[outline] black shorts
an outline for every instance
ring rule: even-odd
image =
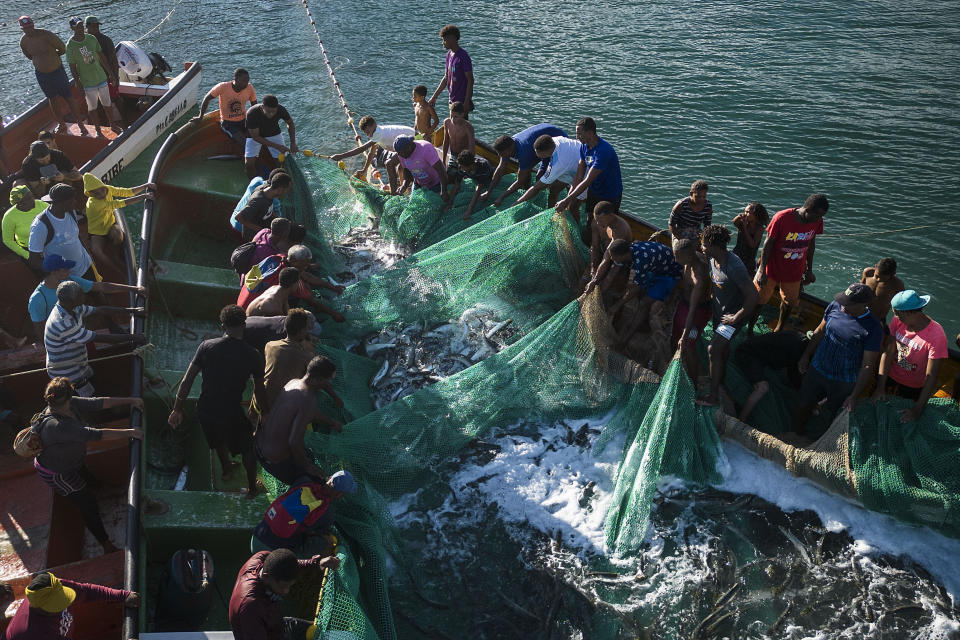
[[[253,426],[243,411],[238,408],[228,411],[198,411],[197,417],[207,442],[210,449],[215,449],[225,445],[233,456],[249,452],[253,450]]]
[[[920,396],[922,388],[910,387],[897,382],[891,378],[888,377],[885,384],[885,391],[887,394],[912,400],[917,400]]]
[[[826,408],[830,418],[850,395],[854,388],[856,383],[830,379],[819,372],[811,365],[804,376],[799,396],[799,404],[806,406],[815,405],[823,399],[827,399]]]
[[[62,65],[57,69],[48,73],[42,73],[35,70],[35,75],[39,86],[46,97],[51,99],[55,97],[60,96],[68,100],[71,98],[71,84]]]

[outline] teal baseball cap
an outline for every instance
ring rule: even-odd
[[[931,299],[931,295],[918,295],[915,290],[905,290],[896,294],[891,301],[891,307],[896,311],[909,311],[921,309],[927,305]]]

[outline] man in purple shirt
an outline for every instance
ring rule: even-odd
[[[435,106],[437,98],[444,89],[448,89],[449,103],[462,102],[466,110],[465,118],[468,118],[470,112],[474,110],[474,105],[472,99],[474,83],[474,79],[471,59],[467,52],[459,46],[460,30],[454,25],[446,25],[439,33],[445,49],[447,49],[445,71],[445,75],[430,100],[430,104]]]

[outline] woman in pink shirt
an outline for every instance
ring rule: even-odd
[[[890,302],[895,314],[888,327],[892,338],[888,343],[879,365],[879,379],[874,397],[879,400],[889,393],[915,401],[913,406],[900,412],[901,422],[910,422],[918,419],[935,390],[942,361],[949,356],[946,336],[942,326],[924,313],[923,308],[930,302],[930,295],[920,296],[913,290],[905,290],[895,295]]]

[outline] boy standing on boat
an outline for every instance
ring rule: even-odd
[[[412,100],[414,105],[415,119],[415,124],[414,128],[416,133],[421,135],[422,139],[433,142],[433,134],[440,122],[439,117],[433,104],[426,100],[427,87],[424,85],[419,85],[413,88]]]
[[[758,309],[769,300],[775,289],[779,287],[781,298],[779,318],[774,331],[782,331],[793,308],[798,305],[801,285],[814,283],[816,279],[813,273],[813,260],[815,245],[815,236],[824,232],[823,219],[827,212],[829,205],[826,195],[814,194],[807,198],[802,207],[786,209],[776,213],[767,228],[767,238],[763,245],[759,262],[754,279],[755,286],[759,293]]]
[[[72,103],[70,83],[60,57],[68,50],[60,38],[48,30],[35,28],[33,20],[28,16],[21,16],[18,21],[24,35],[20,39],[20,46],[23,53],[34,65],[36,78],[41,90],[48,99],[55,118],[59,123],[56,131],[68,131],[65,116],[54,107],[54,100],[59,97],[66,105],[67,109],[83,135],[88,135]]]
[[[705,180],[696,180],[690,187],[689,196],[681,199],[674,206],[669,217],[669,230],[674,238],[694,238],[698,236],[702,228],[709,226],[712,222],[712,205],[707,199],[708,185]]]
[[[202,373],[202,386],[197,405],[197,417],[209,447],[217,453],[222,468],[222,477],[225,481],[238,464],[231,459],[231,455],[241,455],[247,478],[248,487],[247,498],[252,498],[257,494],[256,477],[257,466],[253,448],[253,426],[243,408],[242,400],[248,379],[253,378],[255,403],[265,412],[268,408],[264,385],[264,356],[242,340],[247,316],[238,305],[227,305],[221,310],[219,319],[224,335],[201,343],[179,386],[168,422],[175,430],[183,421],[183,405],[198,374]]]
[[[98,104],[102,104],[111,121],[112,129],[117,133],[122,131],[121,117],[118,109],[111,101],[108,85],[108,80],[118,87],[118,80],[114,73],[109,69],[110,65],[96,37],[85,33],[83,19],[74,17],[68,22],[75,35],[66,43],[66,57],[77,87],[84,92],[90,123],[96,127],[98,136],[104,135],[99,127]]]
[[[263,102],[250,107],[246,113],[245,125],[247,130],[247,137],[245,142],[244,157],[247,175],[251,179],[257,175],[256,160],[263,146],[267,147],[272,157],[276,159],[280,153],[297,153],[299,149],[295,141],[296,134],[294,122],[287,110],[280,104],[276,96],[269,94],[263,97]],[[290,143],[289,147],[283,144],[283,138],[279,124],[280,120],[286,121]]]
[[[471,59],[467,52],[459,46],[460,32],[456,25],[448,24],[439,31],[443,46],[447,50],[444,76],[430,100],[430,104],[435,106],[438,97],[445,88],[448,92],[449,103],[460,102],[464,103],[466,115],[475,109],[472,99],[474,84],[474,78]]]
[[[875,295],[873,300],[870,304],[870,310],[886,327],[892,299],[906,288],[902,280],[896,275],[897,263],[893,258],[882,258],[874,267],[865,268],[862,274],[861,283],[865,284],[873,290]]]
[[[457,102],[450,105],[450,115],[444,122],[444,137],[441,156],[449,179],[457,182],[457,188],[461,178],[458,168],[458,156],[463,151],[475,152],[476,144],[474,127],[466,118],[464,104]]]
[[[906,290],[896,294],[891,300],[894,316],[889,325],[889,332],[893,339],[889,341],[881,358],[875,399],[881,399],[888,393],[915,401],[912,407],[900,411],[901,422],[908,423],[920,418],[929,399],[936,390],[939,372],[942,364],[949,356],[946,335],[942,326],[923,312],[932,297],[919,295],[913,290]]]
[[[220,119],[220,126],[223,132],[237,144],[244,144],[247,138],[247,132],[245,124],[248,103],[252,106],[256,105],[257,99],[254,87],[251,83],[248,71],[239,66],[234,72],[232,82],[222,82],[217,84],[204,96],[199,109],[199,114],[190,120],[194,122],[199,121],[203,116],[209,104],[214,97],[218,99]]]

